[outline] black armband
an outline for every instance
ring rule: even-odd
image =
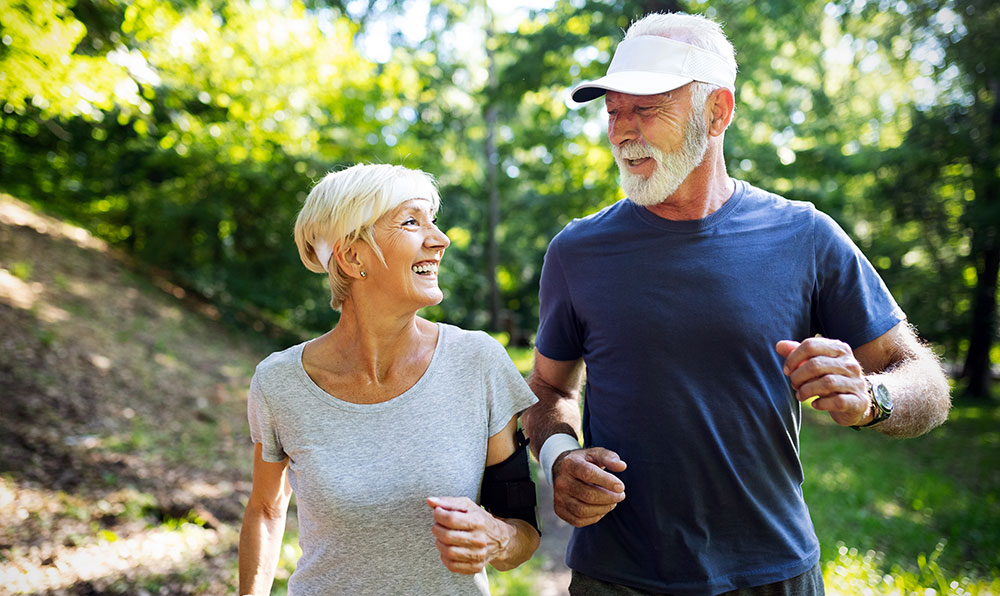
[[[499,517],[521,519],[532,525],[535,529],[539,530],[536,502],[535,485],[531,477],[527,448],[527,440],[519,429],[516,434],[517,450],[503,462],[485,468],[480,494],[481,505],[489,512]]]

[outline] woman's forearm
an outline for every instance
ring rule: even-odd
[[[239,594],[244,595],[265,596],[269,594],[279,559],[282,539],[285,525],[285,513],[270,517],[248,506],[242,525],[239,544]]]
[[[530,558],[539,546],[540,537],[538,531],[525,521],[518,519],[501,519],[497,518],[499,531],[505,535],[504,546],[490,562],[493,567],[501,571],[505,571],[515,568]]]

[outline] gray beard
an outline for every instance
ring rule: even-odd
[[[695,168],[703,161],[708,145],[708,135],[707,124],[700,110],[693,110],[684,128],[684,139],[682,145],[673,152],[667,153],[640,140],[633,141],[619,146],[612,146],[612,152],[620,171],[622,187],[631,201],[642,206],[651,206],[661,203],[674,193]],[[636,159],[651,156],[655,162],[654,172],[647,178],[627,171],[626,159]]]

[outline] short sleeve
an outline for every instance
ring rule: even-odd
[[[539,296],[539,324],[536,336],[536,347],[541,354],[550,359],[562,361],[574,361],[583,356],[583,336],[581,324],[573,306],[569,289],[560,257],[559,235],[550,244],[544,258],[540,281]]]
[[[856,348],[877,338],[905,319],[905,315],[872,265],[843,229],[830,217],[817,211],[815,218],[814,238],[816,243],[816,295],[813,326],[824,336],[841,340]]]
[[[256,373],[251,380],[248,398],[248,419],[252,442],[262,444],[262,458],[266,461],[278,463],[284,461],[286,455],[283,450],[272,413],[261,385],[259,377]]]
[[[491,437],[505,428],[513,416],[523,411],[538,401],[525,380],[501,344],[488,335],[483,334],[485,347],[483,357],[483,370],[489,414],[488,433]]]

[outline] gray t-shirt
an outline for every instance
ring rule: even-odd
[[[250,386],[248,410],[252,441],[262,444],[263,460],[276,462],[289,458],[291,484],[296,494],[302,555],[289,582],[289,596],[389,594],[474,595],[490,594],[485,571],[473,576],[451,573],[440,560],[431,529],[433,520],[426,496],[465,496],[478,502],[489,437],[501,431],[514,416],[537,401],[501,345],[485,333],[439,324],[439,340],[427,370],[411,389],[388,401],[376,404],[355,404],[333,397],[313,382],[302,366],[303,343],[271,355],[259,364]]]

